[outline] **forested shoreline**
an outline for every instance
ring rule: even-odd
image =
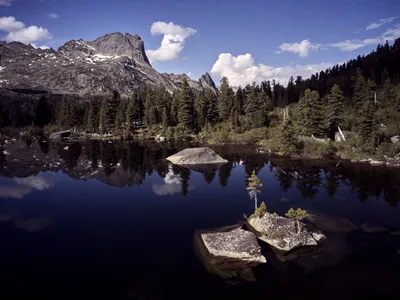
[[[154,87],[144,86],[131,95],[120,95],[116,92],[101,96],[80,97],[71,95],[31,94],[26,91],[16,91],[2,90],[0,94],[0,124],[2,128],[9,127],[35,126],[40,128],[51,125],[52,129],[71,129],[88,134],[109,134],[123,138],[148,137],[163,135],[168,140],[191,136],[210,143],[257,143],[274,152],[287,155],[314,156],[309,151],[321,154],[344,152],[350,149],[356,154],[383,155],[394,156],[399,151],[390,138],[400,134],[400,97],[396,88],[400,82],[400,38],[392,44],[378,45],[376,51],[316,74],[307,79],[290,77],[286,87],[274,81],[267,81],[233,89],[225,77],[221,79],[218,95],[213,90],[195,91],[191,89],[188,82],[184,79],[180,90],[175,90],[173,94],[168,93],[163,86]],[[311,137],[334,140],[339,126],[349,137],[343,148],[329,142],[317,144],[304,138]]]

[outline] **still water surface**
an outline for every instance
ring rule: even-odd
[[[70,145],[68,150],[53,144],[42,149],[47,155],[61,157],[62,163],[58,171],[49,172],[46,168],[25,178],[14,176],[7,170],[7,176],[0,178],[0,292],[3,299],[39,296],[54,299],[86,298],[129,299],[263,299],[272,297],[317,299],[400,298],[400,254],[400,236],[388,233],[400,230],[400,170],[394,170],[326,161],[295,161],[271,158],[246,147],[217,147],[213,149],[230,162],[219,170],[191,170],[170,165],[164,158],[185,147],[172,145],[168,146],[94,142]],[[291,207],[299,207],[336,218],[345,217],[359,228],[347,234],[332,236],[333,241],[339,241],[318,267],[307,267],[295,260],[288,263],[279,262],[267,248],[263,247],[268,263],[255,269],[257,283],[245,284],[223,280],[208,274],[195,255],[193,247],[193,235],[196,230],[232,225],[242,220],[254,210],[254,202],[248,198],[245,181],[254,169],[263,184],[260,200],[266,202],[269,211],[283,214]],[[389,232],[370,234],[363,232],[359,226],[367,221],[386,227]]]

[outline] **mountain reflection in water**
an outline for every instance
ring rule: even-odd
[[[253,147],[211,146],[215,151],[230,162],[218,168],[207,166],[188,168],[172,165],[165,158],[191,145],[162,143],[94,142],[59,144],[41,140],[28,143],[18,141],[7,149],[11,155],[0,154],[0,289],[0,295],[17,297],[36,296],[54,297],[61,290],[65,291],[65,297],[78,294],[89,298],[105,296],[115,299],[241,299],[277,296],[289,298],[294,297],[345,299],[357,292],[357,296],[394,296],[398,291],[400,257],[396,252],[400,247],[399,236],[392,234],[400,229],[400,170],[333,161],[291,160],[259,154]],[[245,187],[253,169],[263,183],[259,200],[266,202],[268,210],[282,215],[291,207],[300,207],[311,212],[320,213],[327,226],[355,224],[354,228],[334,232],[327,247],[311,256],[284,263],[266,250],[267,265],[255,268],[257,282],[252,285],[231,285],[207,273],[193,252],[193,233],[199,230],[234,225],[254,210],[254,203],[249,198]],[[386,228],[388,232],[368,235],[361,229],[365,222],[378,224]],[[304,270],[322,270],[316,275],[307,275]],[[316,288],[325,292],[315,294]]]

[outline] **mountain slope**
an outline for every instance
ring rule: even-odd
[[[18,42],[0,42],[0,88],[14,89],[41,90],[59,94],[100,95],[115,90],[122,94],[129,94],[145,84],[155,86],[162,83],[170,93],[178,87],[168,76],[163,76],[152,67],[146,55],[144,43],[138,35],[115,33],[111,33],[90,42],[82,40],[71,40],[55,51],[51,49],[43,50],[34,48],[30,45],[25,45]],[[201,81],[191,81],[193,88],[202,89]],[[213,87],[213,82],[208,86]]]

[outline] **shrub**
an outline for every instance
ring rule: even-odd
[[[250,219],[256,217],[260,217],[264,216],[267,211],[267,208],[265,202],[262,202],[260,205],[249,218]]]
[[[383,158],[384,156],[393,157],[397,154],[396,146],[392,143],[387,142],[383,142],[378,146],[376,154],[379,158]]]
[[[303,145],[301,155],[308,158],[322,158],[327,156],[332,155],[336,152],[336,150],[333,143],[331,142],[326,143],[320,142],[313,140],[309,139],[311,140],[306,140],[302,143]]]

